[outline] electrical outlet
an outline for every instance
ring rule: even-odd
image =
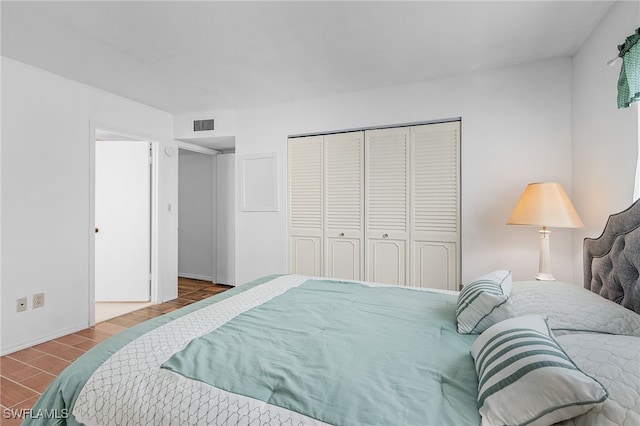
[[[45,302],[45,294],[43,293],[38,293],[33,295],[33,301],[32,305],[34,309],[36,308],[43,307]]]
[[[21,297],[16,300],[16,312],[22,312],[27,310],[27,297]]]

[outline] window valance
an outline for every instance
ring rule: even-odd
[[[623,108],[627,107],[633,102],[640,101],[640,27],[631,36],[627,37],[624,43],[618,46],[619,53],[618,56],[622,58],[623,62],[618,83],[618,108]]]

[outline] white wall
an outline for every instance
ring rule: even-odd
[[[217,263],[215,250],[216,196],[216,156],[181,150],[179,152],[179,196],[178,203],[179,207],[178,218],[178,275],[183,277],[199,279],[216,282],[216,267]]]
[[[607,66],[607,62],[618,54],[617,46],[640,25],[640,2],[619,2],[615,3],[574,57],[573,70],[573,154],[573,202],[585,224],[585,228],[574,231],[573,241],[574,247],[573,265],[576,282],[581,285],[583,281],[582,260],[582,246],[584,237],[597,237],[602,231],[609,215],[626,209],[632,202],[635,171],[638,152],[638,103],[624,109],[617,109],[617,83],[621,66],[621,60],[614,67]]]
[[[168,206],[175,202],[175,171],[177,156],[169,157],[162,152],[166,145],[177,146],[172,139],[173,125],[171,114],[72,81],[4,57],[2,61],[2,230],[3,258],[1,299],[2,309],[1,325],[2,331],[1,353],[5,353],[84,328],[89,324],[89,246],[91,234],[89,189],[91,122],[99,122],[158,142],[159,213],[158,256],[159,301],[176,297],[175,216]],[[46,292],[45,307],[32,310],[30,298],[36,292]],[[22,296],[29,296],[29,308],[27,312],[15,313],[15,300]]]
[[[551,180],[563,183],[587,226],[582,231],[552,230],[553,273],[561,280],[581,279],[581,237],[599,233],[609,213],[625,208],[630,202],[638,136],[638,106],[618,111],[614,100],[619,67],[606,67],[606,61],[617,54],[616,46],[636,27],[640,14],[638,2],[617,2],[573,60],[562,58],[442,79],[242,110],[236,114],[237,155],[278,152],[281,208],[280,212],[239,212],[234,198],[231,218],[236,218],[236,243],[235,282],[242,283],[265,274],[287,272],[287,194],[286,141],[288,135],[458,117],[462,117],[462,223],[463,283],[492,268],[511,267],[515,279],[530,279],[537,270],[538,245],[537,229],[503,225],[528,182]],[[164,146],[178,147],[173,140],[173,120],[169,114],[2,57],[2,265],[2,353],[85,327],[88,323],[89,163],[90,119],[159,141],[158,159],[159,211],[158,261],[161,301],[176,297],[177,253],[176,220],[172,206],[177,198],[177,157],[164,155]],[[42,291],[47,293],[46,308],[15,313],[15,299]]]
[[[230,285],[236,285],[236,252],[235,235],[236,231],[235,222],[236,209],[235,194],[235,154],[222,154],[217,156],[216,155],[217,165],[217,279],[218,283]]]
[[[344,94],[323,98],[243,110],[237,114],[236,156],[268,152],[278,152],[281,208],[279,212],[237,212],[237,282],[242,283],[266,274],[287,272],[287,135],[462,117],[462,280],[464,284],[478,275],[496,268],[511,268],[517,280],[532,279],[538,268],[538,233],[536,228],[504,225],[527,183],[538,181],[559,181],[571,193],[571,58],[562,58],[506,68],[455,76],[450,78]],[[553,272],[558,279],[571,281],[571,230],[553,230],[551,247]]]

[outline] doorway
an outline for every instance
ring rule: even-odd
[[[178,278],[203,282],[215,283],[217,278],[216,239],[216,155],[200,148],[196,151],[192,149],[185,149],[183,145],[178,152]]]
[[[93,147],[92,215],[94,219],[95,230],[93,234],[93,278],[90,323],[100,322],[150,305],[152,297],[152,229],[153,143],[146,139],[104,129],[95,129],[95,141]]]

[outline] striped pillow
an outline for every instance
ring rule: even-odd
[[[457,302],[456,316],[458,332],[468,334],[480,333],[492,325],[510,317],[510,308],[508,302],[512,284],[511,270],[497,270],[480,277],[463,288],[460,293]]]
[[[478,389],[478,405],[484,424],[517,425],[548,425],[583,414],[607,398],[607,392],[600,383],[580,371],[552,337],[545,320],[540,316],[533,315],[509,319],[492,326],[479,336],[472,346],[471,353],[474,359],[479,382]]]

